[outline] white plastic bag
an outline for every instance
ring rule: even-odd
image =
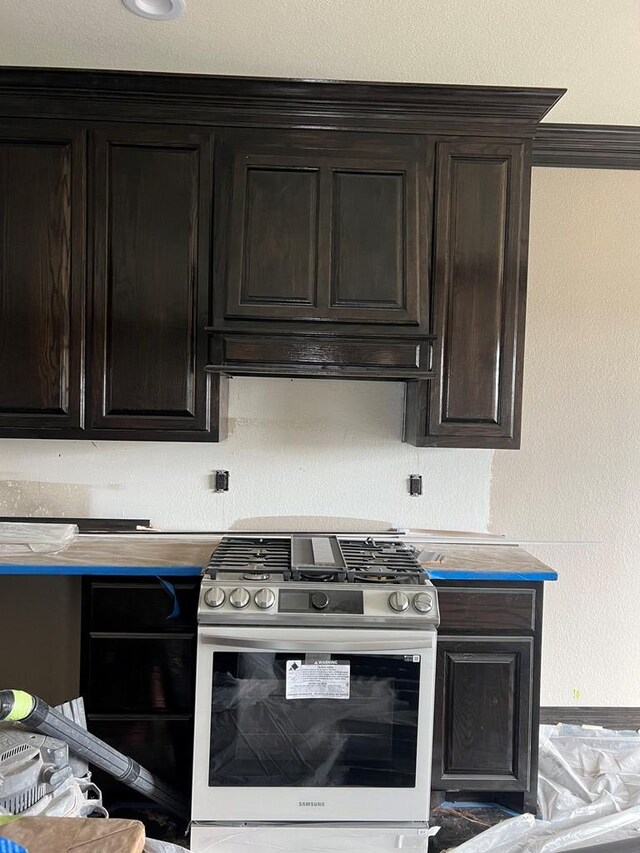
[[[607,842],[637,839],[640,851],[640,733],[560,725],[540,727],[539,774],[538,799],[541,820],[536,820],[530,815],[522,815],[498,824],[455,849],[457,853],[556,853],[586,848]]]

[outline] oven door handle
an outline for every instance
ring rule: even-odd
[[[237,651],[282,651],[294,654],[300,652],[330,652],[347,654],[353,652],[368,653],[380,653],[411,650],[428,651],[435,648],[431,637],[421,638],[418,643],[413,639],[402,640],[376,641],[352,641],[332,642],[323,641],[313,642],[304,642],[296,640],[284,641],[272,639],[251,639],[240,637],[223,636],[206,633],[200,636],[205,642],[225,648],[231,648]]]

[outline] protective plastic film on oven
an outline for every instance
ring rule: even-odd
[[[308,654],[272,652],[224,652],[213,655],[208,783],[210,787],[358,787],[413,788],[416,784],[416,770],[421,656],[416,654]]]

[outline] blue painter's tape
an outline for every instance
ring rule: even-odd
[[[12,841],[8,839],[0,837],[0,853],[27,853],[26,849]]]
[[[482,570],[462,570],[452,569],[448,570],[442,569],[438,570],[427,569],[430,580],[459,580],[482,581],[554,581],[558,579],[558,573],[551,569],[527,572],[521,572],[505,570],[500,571]]]
[[[68,575],[117,576],[135,576],[140,577],[149,576],[153,577],[162,576],[178,576],[197,577],[202,574],[202,566],[169,566],[155,567],[125,566],[52,565],[14,564],[0,564],[0,575]]]
[[[180,608],[176,592],[174,585],[157,575],[157,578],[172,599],[173,603],[173,608],[171,613],[167,616],[167,620],[176,619],[180,614]]]

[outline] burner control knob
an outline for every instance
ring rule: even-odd
[[[254,599],[255,605],[261,609],[267,609],[272,607],[275,602],[275,594],[270,588],[262,588],[255,593]]]
[[[235,608],[240,609],[246,607],[250,600],[250,596],[246,589],[242,588],[236,588],[229,594],[229,603]]]
[[[427,613],[431,611],[433,607],[433,598],[427,593],[418,593],[414,595],[412,602],[415,610],[421,613]]]
[[[314,592],[311,596],[311,603],[314,608],[318,610],[322,610],[326,608],[329,603],[329,599],[328,595],[324,592]]]
[[[224,590],[219,587],[214,587],[207,590],[204,595],[204,601],[209,607],[216,608],[220,607],[225,602],[225,595]]]
[[[406,594],[402,592],[393,592],[389,597],[389,605],[395,612],[402,612],[408,609],[409,604],[409,600]]]

